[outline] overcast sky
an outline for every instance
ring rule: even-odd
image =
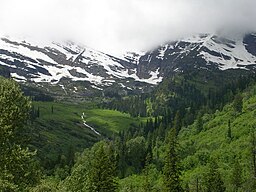
[[[128,50],[147,50],[162,43],[182,37],[197,33],[202,33],[213,32],[221,30],[233,31],[252,31],[256,29],[256,0],[0,0],[0,29],[1,33],[12,35],[27,36],[32,36],[36,38],[60,38],[73,40],[102,51],[113,52],[120,52]]]

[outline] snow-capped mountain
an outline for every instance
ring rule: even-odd
[[[0,38],[0,66],[9,70],[11,77],[17,81],[41,87],[54,88],[53,90],[60,89],[66,94],[72,93],[73,94],[79,93],[83,95],[91,91],[111,90],[130,91],[144,91],[160,83],[165,77],[169,77],[173,74],[195,69],[214,70],[240,69],[249,70],[255,70],[256,62],[256,34],[249,34],[245,36],[235,37],[223,37],[211,34],[204,34],[185,38],[165,44],[145,53],[136,53],[130,52],[119,58],[110,55],[90,48],[85,46],[78,45],[72,42],[41,42],[27,39],[23,40],[4,37]]]
[[[141,72],[140,74],[149,69],[154,70],[159,70],[160,76],[164,77],[170,75],[170,73],[196,69],[217,70],[237,69],[254,70],[256,69],[256,34],[249,34],[245,36],[241,36],[234,38],[227,38],[211,34],[202,34],[183,39],[165,44],[152,51],[151,51],[140,57],[138,71]],[[147,76],[145,73],[144,75],[146,78]]]
[[[150,86],[158,84],[163,79],[158,74],[157,70],[149,72],[150,77],[146,78],[140,77],[137,74],[137,64],[128,59],[120,59],[115,57],[98,51],[85,46],[80,46],[71,42],[64,42],[60,43],[54,42],[39,42],[23,40],[19,40],[5,37],[0,39],[0,65],[8,68],[10,72],[11,77],[20,82],[43,84],[47,83],[51,86],[58,86],[65,89],[66,85],[65,84],[72,82],[72,84],[79,83],[81,88],[81,82],[84,82],[83,90],[88,89],[102,90],[102,89],[116,85],[121,88],[130,90],[137,89],[141,89],[146,85]],[[76,92],[78,88],[74,84],[72,92]],[[137,83],[137,87],[133,85]]]

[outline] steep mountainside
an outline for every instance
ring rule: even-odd
[[[202,69],[210,70],[217,69],[221,70],[234,69],[255,69],[256,63],[256,34],[249,34],[243,37],[226,38],[219,36],[211,34],[202,34],[204,35],[199,35],[188,38],[181,39],[181,40],[168,43],[154,50],[147,53],[140,58],[139,63],[139,67],[138,71],[141,76],[145,72],[145,68],[149,70],[159,70],[160,75],[167,76],[175,72],[187,70],[197,69],[201,68]]]
[[[252,185],[256,183],[253,174],[255,170],[253,163],[255,156],[253,151],[255,147],[255,126],[256,104],[255,106],[256,98],[255,96],[256,92],[256,87],[252,86],[243,93],[242,111],[240,112],[235,111],[234,107],[234,103],[229,104],[224,107],[222,111],[217,110],[214,114],[206,114],[202,117],[197,119],[193,125],[183,128],[179,136],[180,143],[182,150],[182,163],[184,171],[184,181],[188,182],[191,188],[195,188],[196,184],[196,180],[199,180],[200,186],[201,188],[203,184],[202,182],[207,171],[207,163],[212,158],[218,159],[219,169],[227,189],[227,191],[234,191],[232,184],[234,183],[232,179],[237,176],[232,172],[236,167],[235,161],[239,161],[243,173],[241,180],[241,191],[248,191],[249,187],[256,188]]]
[[[244,37],[236,37],[228,38],[210,34],[203,34],[171,42],[145,53],[134,53],[130,52],[119,58],[95,50],[85,46],[81,46],[71,42],[42,42],[31,40],[23,40],[6,37],[0,38],[0,65],[9,71],[11,76],[17,81],[41,88],[49,92],[53,95],[75,95],[80,96],[89,95],[102,92],[106,94],[114,92],[119,95],[125,95],[128,93],[136,93],[147,92],[164,79],[179,73],[190,71],[202,70],[219,72],[229,69],[234,69],[255,70],[256,62],[256,34],[249,34]]]

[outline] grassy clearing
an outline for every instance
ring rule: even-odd
[[[100,130],[98,131],[107,132],[105,131],[109,132],[110,131],[116,133],[120,132],[120,131],[128,129],[131,126],[138,126],[141,121],[139,118],[133,118],[128,114],[122,113],[118,111],[109,110],[97,109],[93,109],[85,111],[86,117],[86,122],[87,120],[88,124],[91,124],[95,126]]]
[[[39,154],[43,155],[47,154],[57,159],[57,154],[65,153],[70,146],[74,146],[78,152],[79,151],[90,146],[97,141],[105,137],[109,137],[123,130],[129,129],[129,127],[137,127],[145,119],[139,118],[133,118],[128,114],[113,110],[99,109],[96,108],[91,104],[86,103],[82,104],[61,103],[55,102],[34,102],[33,105],[35,111],[39,110],[39,118],[36,118],[33,123],[34,130],[33,132],[35,137],[33,140],[33,145],[37,148],[39,148]],[[84,112],[85,118],[87,124],[95,128],[101,135],[100,137],[91,130],[83,125],[83,122],[81,117]]]

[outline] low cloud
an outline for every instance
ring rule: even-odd
[[[256,31],[256,14],[255,10],[256,4],[256,0],[149,0],[48,0],[1,0],[0,7],[0,31],[5,34],[21,36],[31,36],[35,38],[56,38],[73,40],[94,48],[111,53],[132,50],[136,51],[141,50],[147,50],[164,42],[191,35],[197,33],[210,33],[219,31],[243,33],[252,31]]]

